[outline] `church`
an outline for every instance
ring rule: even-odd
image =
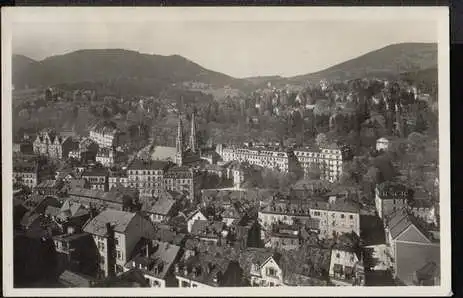
[[[178,128],[176,142],[176,149],[175,162],[178,166],[191,165],[200,162],[201,158],[200,149],[198,146],[197,141],[196,128],[195,115],[193,112],[191,119],[191,130],[190,134],[189,143],[187,147],[184,146],[183,126],[181,118],[179,116]]]

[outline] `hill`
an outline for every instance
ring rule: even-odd
[[[14,61],[13,84],[21,88],[27,85],[31,87],[44,87],[58,85],[102,85],[110,88],[122,89],[130,93],[151,93],[158,92],[169,85],[189,81],[196,81],[220,87],[227,85],[241,85],[241,81],[220,73],[208,70],[185,58],[177,55],[167,56],[142,54],[138,52],[118,49],[108,49],[106,50],[81,50],[66,54],[47,58],[41,61],[27,64],[24,59],[17,55],[13,57]]]
[[[12,60],[12,74],[13,78],[15,77],[22,76],[22,74],[26,72],[30,67],[36,63],[36,61],[30,58],[23,55],[13,55]],[[15,80],[13,80],[13,84],[15,84]]]
[[[414,72],[426,69],[437,68],[437,44],[433,43],[401,43],[390,45],[385,47],[368,53],[318,72],[288,78],[288,81],[301,84],[307,81],[316,81],[321,79],[336,80],[347,80],[369,76],[388,77],[396,77],[405,72]]]

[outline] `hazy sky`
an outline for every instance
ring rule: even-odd
[[[166,55],[179,54],[207,68],[237,77],[268,75],[292,76],[317,71],[393,43],[408,42],[437,42],[437,27],[435,21],[413,20],[367,20],[363,21],[349,20],[261,21],[161,21],[139,22],[134,21],[104,22],[93,19],[79,20],[75,19],[55,21],[51,18],[41,22],[31,21],[18,23],[13,26],[12,44],[13,52],[40,60],[52,55],[62,54],[80,49],[120,48],[138,51],[144,53]]]

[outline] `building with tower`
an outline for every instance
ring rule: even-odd
[[[184,146],[183,127],[181,118],[179,118],[177,135],[176,144],[176,152],[175,163],[179,166],[190,165],[200,161],[200,152],[197,143],[195,116],[193,112],[191,120],[191,129],[189,141],[189,145],[186,149]]]

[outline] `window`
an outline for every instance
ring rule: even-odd
[[[344,219],[345,218],[344,214],[341,214],[341,218]]]
[[[353,215],[350,215],[349,217],[352,221],[353,219]]]
[[[192,287],[197,287],[197,284],[192,284]]]
[[[117,257],[119,260],[122,260],[122,255],[121,251],[118,250],[116,251]]]
[[[338,252],[336,255],[336,258],[340,258],[340,254]]]
[[[273,268],[267,268],[267,275],[270,276],[276,276],[276,270]]]

